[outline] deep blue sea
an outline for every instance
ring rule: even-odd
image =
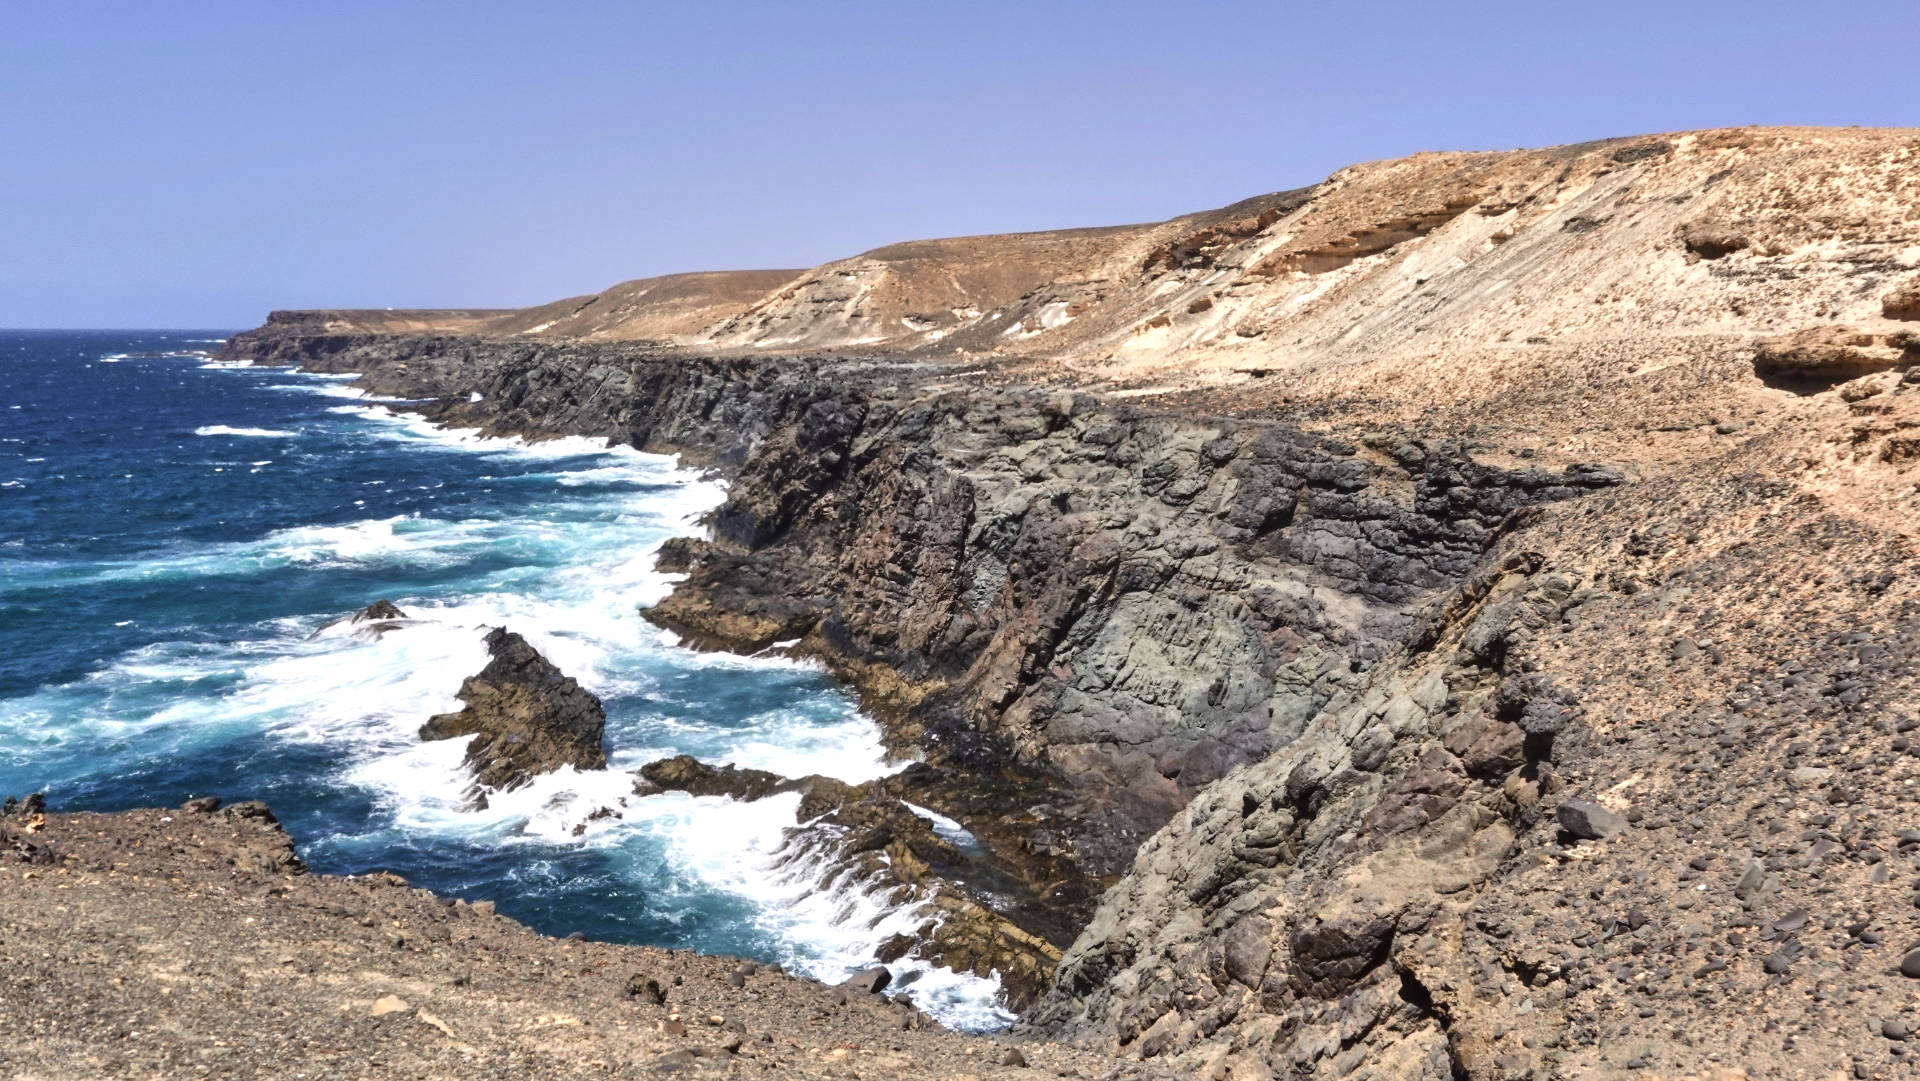
[[[694,533],[723,490],[667,458],[575,440],[526,445],[440,430],[348,388],[345,378],[210,361],[222,332],[0,332],[0,795],[44,791],[56,811],[173,806],[199,794],[269,802],[315,871],[346,874],[388,869],[445,895],[494,900],[501,911],[545,932],[749,956],[831,980],[867,963],[884,938],[919,921],[913,913],[885,912],[859,893],[813,894],[811,876],[771,870],[798,797],[747,804],[678,795],[633,797],[631,770],[666,754],[859,781],[886,773],[876,728],[817,670],[790,662],[689,652],[636,614],[674,581],[654,569],[654,549],[669,536]],[[464,810],[463,740],[422,744],[415,734],[427,716],[460,707],[455,692],[487,660],[481,636],[493,624],[517,630],[606,703],[609,770],[550,774],[476,812]],[[998,1026],[993,983],[940,970],[914,970],[907,990],[950,1025]],[[383,596],[419,621],[371,641],[321,627]],[[588,820],[602,806],[620,817]]]

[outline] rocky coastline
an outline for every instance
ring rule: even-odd
[[[438,423],[531,439],[584,436],[679,456],[728,480],[708,536],[668,542],[659,565],[685,577],[647,616],[695,648],[808,656],[852,688],[909,769],[863,786],[669,759],[641,769],[636,790],[801,798],[788,855],[837,885],[852,880],[940,916],[885,948],[1001,976],[1021,1015],[1015,1034],[1057,1075],[1428,1079],[1891,1078],[1912,1073],[1920,975],[1920,587],[1912,576],[1920,479],[1918,136],[1910,130],[1732,129],[1499,153],[1429,154],[1343,169],[1318,185],[1148,226],[897,245],[804,273],[760,296],[753,281],[685,283],[699,303],[624,323],[597,298],[525,312],[282,313],[226,344],[224,358],[337,373]],[[61,904],[42,877],[62,859],[55,816],[0,830],[38,905]],[[992,1072],[907,1058],[873,1066],[882,1075]],[[751,1068],[688,1048],[672,1069]],[[87,818],[69,836],[119,837],[122,827]]]
[[[494,911],[491,902],[436,896],[388,873],[339,877],[305,872],[290,839],[264,806],[204,798],[180,808],[66,815],[12,799],[0,817],[0,875],[8,901],[0,910],[0,966],[7,974],[0,1010],[0,1073],[19,1078],[130,1077],[315,1078],[549,1078],[743,1076],[806,1078],[972,1076],[991,1081],[1058,1076],[1146,1078],[1164,1074],[1084,1049],[950,1033],[877,981],[830,987],[739,959],[543,936]]]
[[[970,382],[964,365],[849,357],[704,358],[632,345],[561,345],[387,336],[348,340],[279,333],[272,324],[227,346],[229,358],[362,373],[366,390],[408,398],[433,421],[530,438],[583,434],[686,455],[729,476],[729,499],[714,515],[712,540],[675,542],[664,557],[689,577],[646,615],[697,647],[755,653],[781,641],[845,679],[884,726],[889,747],[928,763],[915,800],[963,823],[992,852],[994,877],[1022,884],[1008,918],[1064,948],[1146,839],[1206,785],[1294,740],[1312,717],[1417,629],[1422,607],[1467,580],[1530,509],[1620,484],[1620,471],[1597,464],[1505,470],[1476,463],[1462,447],[1382,430],[1357,443],[1312,435],[1294,423],[1148,411],[1079,394]]]
[[[495,434],[603,437],[722,470],[731,484],[708,539],[672,542],[661,559],[688,577],[648,616],[698,647],[754,652],[782,642],[848,681],[900,751],[925,760],[892,794],[959,822],[982,845],[969,873],[992,878],[1009,935],[976,934],[1027,1008],[1020,1029],[1204,1076],[1339,1076],[1364,1067],[1409,1077],[1576,1076],[1570,1065],[1738,1061],[1769,1038],[1764,1025],[1713,1036],[1643,1028],[1644,1002],[1682,1014],[1781,984],[1773,968],[1868,955],[1850,929],[1909,924],[1854,888],[1832,914],[1832,945],[1769,929],[1792,875],[1755,840],[1756,895],[1745,858],[1697,855],[1736,796],[1651,796],[1648,773],[1678,781],[1666,745],[1684,731],[1753,733],[1716,744],[1722,774],[1767,769],[1802,702],[1849,711],[1910,681],[1904,666],[1858,672],[1850,706],[1773,670],[1772,648],[1835,651],[1809,670],[1859,669],[1860,632],[1821,637],[1754,605],[1750,566],[1806,564],[1808,534],[1884,567],[1892,550],[1804,504],[1768,542],[1730,540],[1712,524],[1774,498],[1727,463],[1693,476],[1629,461],[1491,465],[1463,442],[1410,424],[1338,429],[1310,405],[1243,416],[1002,382],[962,359],[691,354],[654,345],[554,343],[392,335],[324,340],[266,332],[234,339],[229,356],[361,374],[365,390],[408,399],[426,417]],[[1640,739],[1620,727],[1651,698],[1680,704],[1725,678],[1746,691],[1712,693],[1737,721],[1698,719]],[[1883,851],[1864,814],[1809,828],[1844,852]],[[946,872],[923,821],[872,846]],[[1576,800],[1630,822],[1623,835],[1566,828]],[[1857,613],[1875,606],[1868,581],[1804,606]],[[1887,969],[1855,997],[1900,994],[1897,951]],[[1766,454],[1758,432],[1722,452],[1734,462]],[[1695,884],[1734,907],[1692,914]],[[1862,1063],[1902,1050],[1877,1035],[1857,1052]],[[1872,747],[1897,738],[1885,719],[1865,728]],[[1680,667],[1672,687],[1649,687],[1647,672]],[[777,788],[801,778],[720,782]],[[1743,612],[1741,636],[1713,630]],[[1907,656],[1900,630],[1884,656]],[[973,898],[964,872],[945,883]]]

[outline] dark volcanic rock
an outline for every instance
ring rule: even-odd
[[[389,600],[380,599],[347,617],[326,624],[314,632],[316,636],[334,627],[345,625],[352,629],[354,636],[370,640],[377,639],[386,633],[404,626],[409,619],[406,613]]]
[[[723,796],[743,801],[750,801],[796,790],[805,793],[800,817],[811,818],[837,807],[848,799],[853,789],[844,782],[816,775],[793,779],[769,772],[733,766],[712,767],[688,755],[681,755],[644,764],[638,772],[642,781],[635,790],[642,795],[660,791],[683,791],[696,796]]]
[[[1628,824],[1624,817],[1595,803],[1583,800],[1565,800],[1556,807],[1556,817],[1562,828],[1576,837],[1587,840],[1603,840],[1614,836],[1624,831]]]
[[[897,935],[882,948],[883,963],[912,954],[963,972],[998,976],[1010,1005],[1022,1008],[1042,991],[1060,954],[1058,945],[1018,925],[993,905],[1006,903],[1004,897],[991,898],[963,882],[997,883],[1001,894],[1018,892],[1019,885],[1001,882],[1008,870],[987,852],[966,852],[938,831],[932,821],[908,805],[909,800],[942,803],[949,797],[938,773],[923,764],[860,786],[818,776],[790,779],[766,771],[710,766],[684,754],[642,766],[635,792],[642,796],[669,790],[750,801],[790,792],[802,793],[795,821],[776,860],[789,873],[811,877],[827,892],[853,889],[883,897],[890,907],[914,910],[926,917],[912,933]],[[1055,920],[1041,924],[1067,937],[1073,932]]]
[[[842,982],[841,986],[867,994],[878,994],[891,984],[891,972],[883,966],[876,966],[858,971]]]
[[[351,616],[353,622],[406,619],[406,614],[388,599],[379,599]]]
[[[484,669],[464,682],[458,695],[466,705],[460,712],[433,716],[419,731],[425,741],[476,735],[465,758],[479,788],[510,789],[523,786],[535,775],[569,765],[582,770],[605,768],[606,760],[602,744],[605,716],[599,700],[557,669],[519,635],[497,627],[485,637],[491,659]]]

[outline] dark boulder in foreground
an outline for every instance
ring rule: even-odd
[[[1590,801],[1574,799],[1563,801],[1556,810],[1556,816],[1560,827],[1577,838],[1588,840],[1602,840],[1610,838],[1624,831],[1628,824],[1627,819],[1617,813]]]
[[[840,986],[868,994],[878,994],[891,984],[891,972],[881,965],[860,970],[844,981]]]
[[[535,775],[570,765],[582,770],[605,768],[606,759],[602,744],[605,716],[600,700],[567,676],[517,634],[495,627],[485,638],[492,659],[480,673],[465,680],[458,694],[466,708],[431,718],[420,730],[422,740],[439,740],[477,734],[465,758],[479,788],[506,789],[522,787]]]

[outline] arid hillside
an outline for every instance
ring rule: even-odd
[[[1410,416],[1453,405],[1560,394],[1562,377],[1601,385],[1750,351],[1758,338],[1835,325],[1882,336],[1920,312],[1920,130],[1749,128],[1627,138],[1538,150],[1428,153],[1345,168],[1318,184],[1156,224],[905,242],[799,273],[773,270],[669,275],[516,312],[313,312],[356,332],[439,332],[599,340],[665,339],[706,352],[864,348],[1003,358],[1011,376],[1114,386],[1136,393],[1240,386],[1284,375],[1286,397],[1395,402]]]
[[[599,293],[555,301],[545,305],[502,314],[476,329],[480,334],[601,340],[675,340],[695,335],[711,324],[727,318],[793,279],[800,272],[789,270],[683,273],[623,282]]]

